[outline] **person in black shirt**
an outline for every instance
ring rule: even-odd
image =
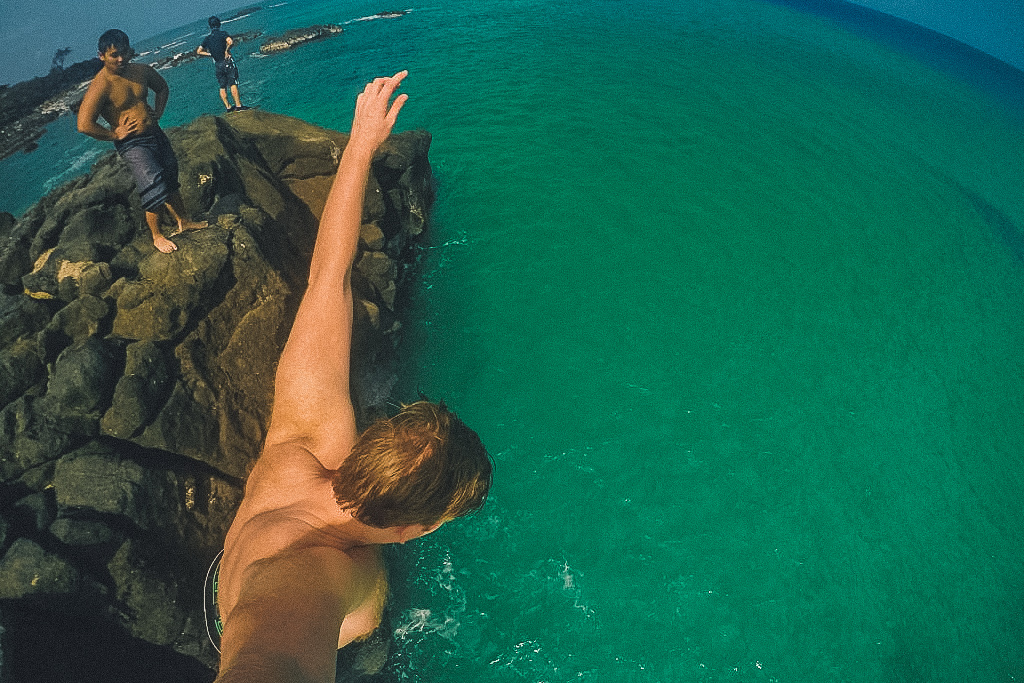
[[[215,74],[220,88],[219,93],[227,112],[249,109],[241,104],[238,86],[238,71],[230,52],[234,42],[228,34],[220,29],[221,21],[217,16],[211,16],[208,21],[211,32],[206,36],[197,50],[198,55],[212,57],[215,63]],[[228,87],[236,104],[231,107],[227,95]]]

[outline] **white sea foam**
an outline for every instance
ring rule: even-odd
[[[44,193],[48,193],[70,179],[85,172],[97,158],[108,151],[107,149],[100,148],[98,149],[90,149],[84,152],[80,155],[71,159],[66,166],[62,166],[60,172],[52,176],[44,182]]]
[[[350,23],[368,21],[390,18],[397,18],[413,11],[412,9],[405,9],[403,14],[394,14],[380,13],[357,18],[349,20],[346,24]]]
[[[411,634],[417,633],[428,634],[437,634],[449,641],[454,641],[459,626],[458,620],[450,616],[435,618],[430,609],[422,608],[413,608],[406,611],[403,616],[404,623],[395,628],[394,634],[398,638],[404,640],[410,638]]]
[[[222,25],[234,22],[248,17],[252,15],[252,12],[243,15],[222,21]]]

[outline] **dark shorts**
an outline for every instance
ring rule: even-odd
[[[144,209],[150,212],[156,212],[180,187],[178,180],[178,162],[169,140],[161,129],[157,129],[120,141],[115,141],[115,149],[130,168]]]
[[[221,89],[225,89],[238,83],[238,71],[233,59],[229,58],[221,61],[215,62],[215,76]]]

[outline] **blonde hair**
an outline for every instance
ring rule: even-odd
[[[380,528],[418,524],[429,526],[470,513],[483,505],[491,483],[492,462],[478,435],[444,405],[422,400],[403,407],[395,417],[380,419],[363,432],[349,455],[334,475],[332,483],[337,503],[364,524]]]

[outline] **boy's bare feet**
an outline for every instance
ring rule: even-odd
[[[161,253],[171,253],[179,248],[172,241],[166,238],[161,235],[161,236],[154,237],[154,245]]]

